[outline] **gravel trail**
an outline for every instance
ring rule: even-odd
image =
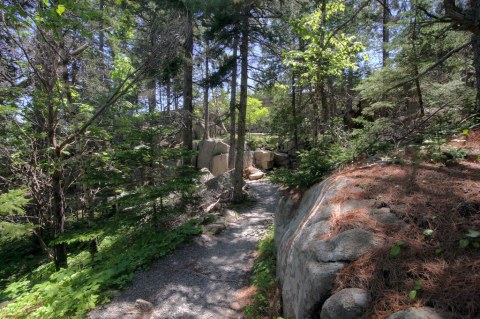
[[[123,291],[109,303],[94,310],[89,315],[89,319],[99,319],[140,318],[144,319],[177,318],[189,319],[204,318],[242,318],[242,310],[234,306],[237,294],[249,284],[249,273],[253,264],[258,240],[266,233],[268,226],[272,224],[273,215],[278,199],[278,188],[267,181],[248,182],[250,193],[256,197],[256,202],[248,207],[236,209],[239,214],[237,219],[231,222],[226,230],[219,235],[212,237],[205,235],[199,236],[191,243],[181,246],[171,254],[153,263],[151,268],[138,274],[132,284]],[[135,303],[136,299],[143,299],[153,304],[153,309],[147,313],[134,314]]]

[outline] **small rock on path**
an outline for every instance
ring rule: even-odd
[[[242,311],[231,306],[235,302],[236,294],[243,288],[249,285],[249,273],[253,265],[258,240],[264,236],[272,222],[275,209],[278,199],[278,188],[267,181],[248,182],[250,192],[257,200],[254,204],[237,210],[239,218],[230,224],[226,231],[219,235],[214,237],[204,235],[196,238],[194,242],[182,246],[169,255],[154,262],[151,268],[138,274],[132,284],[109,303],[94,310],[89,315],[89,319],[112,319],[122,318],[127,319],[148,318],[152,319],[175,318],[189,319],[224,318],[243,318]],[[131,316],[136,299],[143,299],[153,304],[154,308],[151,314],[139,316]]]

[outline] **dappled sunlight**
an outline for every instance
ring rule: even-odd
[[[249,185],[251,194],[258,198],[253,204],[237,208],[239,219],[230,225],[222,234],[210,238],[208,243],[197,241],[184,245],[171,254],[155,262],[150,269],[139,274],[130,286],[108,305],[91,313],[90,318],[105,318],[114,314],[118,316],[129,311],[136,299],[143,299],[151,302],[154,306],[154,311],[151,318],[237,318],[242,308],[236,304],[242,293],[249,285],[249,274],[252,268],[259,239],[265,234],[268,227],[272,222],[273,213],[278,199],[278,191],[276,187],[267,182],[256,182]]]

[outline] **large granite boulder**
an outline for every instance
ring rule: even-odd
[[[254,153],[254,157],[256,166],[262,169],[267,170],[273,168],[274,160],[274,153],[270,151],[262,150],[256,150]]]
[[[408,309],[403,311],[397,312],[387,317],[387,319],[446,319],[453,318],[450,316],[442,315],[438,313],[435,309],[427,307],[420,307],[418,308],[412,307]]]
[[[206,140],[199,142],[198,147],[197,168],[207,168],[211,171],[214,176],[217,176],[224,173],[228,170],[228,159],[229,145],[219,140],[210,139],[212,140]]]
[[[211,171],[214,176],[217,176],[224,173],[228,171],[228,154],[218,154],[220,155],[216,155],[212,158],[211,165]]]
[[[320,318],[323,319],[356,319],[361,317],[370,298],[368,292],[362,289],[356,288],[347,288],[336,293],[326,300],[322,308]]]
[[[354,212],[363,207],[368,211],[373,210],[374,202],[370,200],[347,200],[339,202],[331,200],[341,191],[345,192],[347,187],[350,192],[359,191],[348,178],[336,177],[331,177],[309,189],[298,202],[285,195],[280,201],[275,216],[275,229],[274,240],[277,247],[277,276],[280,282],[282,295],[284,316],[295,318],[306,318],[318,316],[323,306],[325,307],[325,319],[336,311],[340,313],[347,312],[351,304],[355,304],[358,298],[358,306],[351,312],[359,312],[363,299],[357,294],[352,298],[354,291],[348,290],[339,295],[324,306],[327,299],[331,297],[334,281],[339,271],[350,262],[355,260],[365,254],[383,246],[386,242],[382,237],[367,230],[359,228],[348,229],[337,233],[332,233],[334,220],[345,214]],[[337,301],[344,304],[346,308],[342,310],[333,310],[333,302],[350,292],[350,300]],[[337,318],[351,318],[341,316]]]

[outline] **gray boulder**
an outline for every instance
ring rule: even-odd
[[[260,168],[266,170],[273,168],[274,159],[274,155],[273,152],[264,150],[256,150],[254,153],[255,164]]]
[[[351,261],[354,261],[363,255],[383,245],[384,241],[370,232],[362,229],[351,229],[341,233],[329,240],[320,240],[315,242],[314,247],[315,254],[319,262]]]
[[[219,140],[210,139],[212,140],[206,140],[199,142],[198,149],[197,168],[207,168],[211,171],[214,176],[217,176],[224,173],[228,170],[228,159],[229,145]]]
[[[326,300],[322,308],[320,318],[323,319],[355,319],[360,318],[366,307],[370,299],[368,292],[362,289],[356,288],[347,288],[336,293]]]
[[[286,167],[290,165],[290,158],[288,154],[284,153],[275,152],[274,155],[274,165],[278,167]]]
[[[412,307],[408,309],[403,311],[397,312],[387,317],[387,319],[444,319],[451,318],[451,316],[441,315],[432,308],[428,307],[420,307],[418,308]]]
[[[211,165],[211,170],[213,175],[216,176],[220,175],[228,171],[228,154],[218,154],[220,155],[216,155],[212,158]]]

